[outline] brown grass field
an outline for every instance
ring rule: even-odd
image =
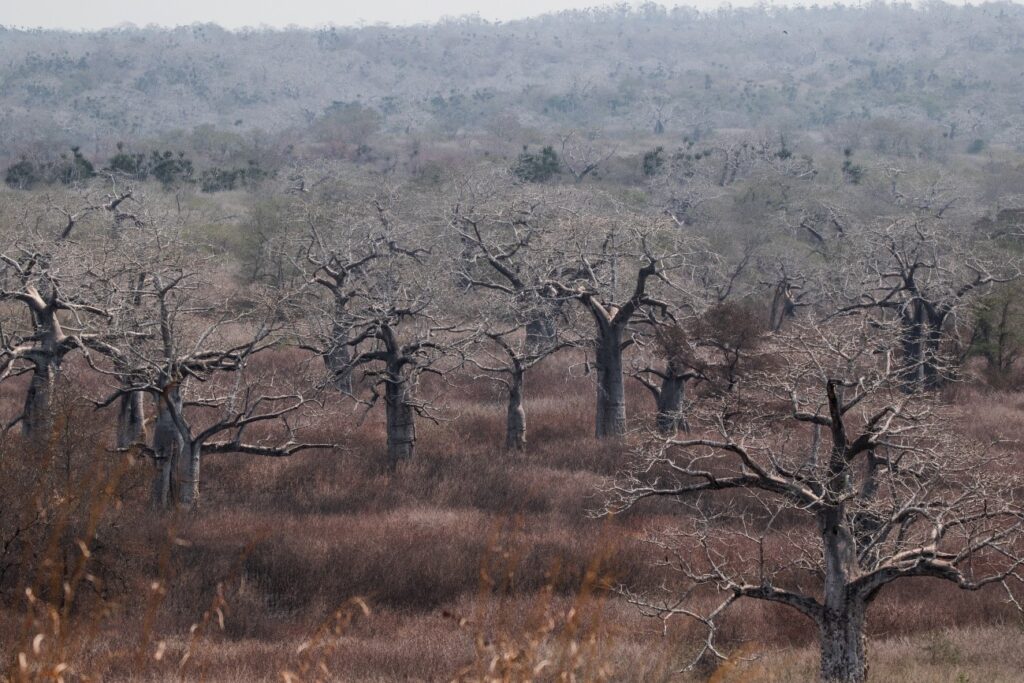
[[[390,475],[381,470],[384,435],[376,409],[364,419],[340,401],[315,438],[341,444],[337,452],[310,452],[279,460],[219,454],[206,460],[201,510],[164,518],[147,507],[149,464],[108,452],[110,417],[74,400],[85,390],[71,381],[63,417],[47,455],[29,454],[9,435],[0,454],[0,680],[133,681],[451,681],[456,680],[813,681],[817,665],[811,625],[782,608],[748,602],[737,606],[723,633],[734,660],[678,674],[698,647],[702,632],[689,622],[645,619],[608,588],[620,583],[654,590],[664,578],[652,565],[652,552],[642,541],[644,530],[672,520],[673,505],[662,501],[618,518],[598,519],[586,514],[601,505],[600,484],[623,464],[629,452],[622,444],[597,442],[591,435],[593,386],[555,360],[528,377],[529,450],[521,455],[502,453],[503,399],[492,384],[463,379],[448,387],[429,387],[444,395],[446,421],[421,424],[418,459]],[[930,580],[905,581],[882,595],[868,614],[872,681],[1021,681],[1024,668],[1024,627],[998,590],[967,595]],[[967,431],[1024,439],[1024,395],[963,386],[954,393]],[[652,409],[648,396],[632,386],[630,414],[641,417]],[[0,399],[5,414],[20,398],[16,384],[5,383]]]

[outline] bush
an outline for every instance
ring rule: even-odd
[[[653,150],[646,152],[643,157],[642,166],[642,170],[644,175],[649,177],[657,175],[660,171],[664,163],[663,155],[663,147],[659,146]]]
[[[561,164],[557,152],[550,146],[546,146],[538,153],[530,152],[525,145],[512,170],[515,176],[521,180],[528,182],[544,182],[561,172]]]
[[[14,164],[7,169],[5,179],[5,183],[13,189],[26,190],[31,188],[43,179],[41,173],[31,161],[24,159]]]

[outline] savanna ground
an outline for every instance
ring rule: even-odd
[[[420,423],[418,457],[392,474],[382,470],[384,436],[378,407],[363,418],[362,408],[336,401],[316,439],[340,444],[338,451],[314,451],[279,460],[225,455],[207,457],[201,510],[163,518],[147,507],[150,465],[143,459],[109,453],[110,411],[97,413],[80,399],[94,390],[86,374],[73,372],[64,392],[64,413],[45,456],[25,451],[13,433],[3,442],[0,556],[0,649],[6,680],[38,680],[171,681],[371,681],[546,680],[572,671],[575,680],[808,681],[817,675],[812,627],[787,609],[749,602],[734,610],[721,635],[733,662],[707,662],[679,675],[699,647],[704,632],[692,622],[648,620],[608,588],[622,583],[653,591],[667,578],[653,566],[658,557],[643,541],[646,530],[673,523],[675,509],[664,501],[609,520],[589,514],[602,506],[601,486],[629,457],[627,446],[592,438],[593,384],[566,356],[558,356],[528,376],[529,450],[524,454],[502,453],[504,399],[493,383],[463,377],[425,388],[442,396],[444,421]],[[967,594],[929,580],[911,580],[883,594],[868,613],[872,681],[1019,681],[1024,667],[1024,627],[998,590]],[[949,394],[962,407],[963,427],[980,437],[1024,438],[1024,394],[961,386]],[[651,410],[650,398],[635,384],[629,397],[633,416]],[[4,412],[21,400],[17,383],[3,384]]]

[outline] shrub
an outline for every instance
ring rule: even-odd
[[[557,153],[550,145],[542,148],[539,153],[532,153],[525,145],[512,170],[515,176],[520,179],[527,182],[546,182],[561,171],[561,163]]]

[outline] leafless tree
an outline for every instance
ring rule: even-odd
[[[484,329],[478,334],[475,352],[468,355],[467,362],[487,374],[488,379],[500,383],[505,389],[507,400],[505,444],[506,450],[525,451],[527,442],[527,415],[524,405],[526,373],[531,369],[558,351],[572,345],[569,341],[564,339],[539,347],[531,343],[524,333],[524,325],[514,324],[505,329]],[[500,321],[485,321],[486,326],[501,325]],[[482,344],[483,340],[490,341],[489,345]]]
[[[312,318],[312,336],[302,341],[303,347],[313,351],[322,358],[336,388],[344,394],[351,395],[353,390],[350,336],[353,322],[348,307],[359,290],[354,280],[385,255],[404,250],[397,243],[389,218],[386,198],[341,198],[332,200],[329,192],[327,197],[304,202],[302,212],[306,234],[298,251],[301,255],[297,267],[318,291],[309,300]]]
[[[609,149],[598,144],[599,137],[597,133],[582,135],[575,130],[561,136],[560,145],[560,157],[564,165],[578,184],[586,177],[594,173],[614,155],[617,148],[613,146]]]
[[[133,264],[138,278],[128,280],[131,288],[119,298],[135,302],[106,339],[92,339],[87,345],[91,367],[116,381],[110,392],[96,404],[103,407],[130,398],[149,394],[157,405],[151,443],[132,443],[154,459],[153,503],[161,509],[177,504],[190,509],[199,503],[202,456],[211,453],[245,453],[264,456],[288,456],[305,449],[329,446],[300,441],[295,427],[299,412],[313,404],[296,385],[272,374],[258,377],[247,371],[249,361],[258,353],[269,352],[279,337],[275,330],[284,307],[274,295],[244,300],[216,296],[210,278],[216,274],[215,259],[186,244],[175,226],[152,224],[137,236],[147,261]],[[250,440],[243,437],[252,433],[257,422],[266,430],[274,423],[282,429]]]
[[[595,433],[599,437],[620,436],[626,432],[626,407],[624,387],[623,350],[633,344],[633,331],[637,325],[646,325],[649,320],[648,311],[654,310],[664,317],[669,316],[670,305],[653,294],[656,284],[671,285],[667,274],[681,266],[684,255],[679,242],[670,233],[661,235],[670,246],[666,249],[655,248],[655,236],[659,223],[639,215],[631,215],[625,219],[618,215],[603,224],[584,218],[586,228],[571,233],[571,241],[561,248],[567,260],[566,277],[548,280],[545,285],[554,295],[577,300],[594,321],[594,367],[596,371],[597,396]],[[628,283],[619,284],[622,271],[629,273]]]
[[[347,333],[345,339],[351,372],[361,371],[370,389],[369,407],[384,399],[387,439],[387,465],[390,470],[414,456],[416,439],[416,416],[436,419],[429,402],[418,395],[419,380],[426,372],[443,377],[447,368],[441,366],[442,361],[458,350],[458,343],[452,335],[457,318],[446,278],[440,275],[437,259],[427,259],[431,254],[429,235],[423,232],[423,217],[406,213],[401,203],[401,192],[393,191],[387,194],[387,203],[378,203],[379,219],[388,231],[370,265],[348,273],[349,290],[345,311]]]
[[[491,292],[503,297],[514,307],[508,311],[518,319],[524,319],[528,354],[536,354],[555,344],[558,338],[558,317],[563,311],[564,298],[558,296],[545,284],[548,279],[564,275],[567,267],[563,254],[558,253],[557,245],[564,234],[562,227],[567,208],[580,201],[573,193],[515,183],[507,172],[497,174],[482,172],[468,177],[457,185],[448,210],[449,224],[461,246],[461,256],[453,266],[460,282],[481,292]]]
[[[652,537],[665,554],[665,564],[687,584],[663,596],[625,593],[648,614],[660,618],[691,617],[709,630],[701,655],[722,656],[713,640],[720,615],[740,599],[766,600],[788,606],[815,623],[819,635],[822,681],[864,682],[867,675],[864,629],[865,611],[886,585],[906,577],[933,577],[970,591],[1001,584],[1010,592],[1016,587],[1023,558],[1018,552],[1024,514],[1015,493],[1020,484],[1011,455],[997,443],[975,444],[953,425],[948,410],[934,394],[904,392],[901,325],[847,318],[822,325],[802,324],[771,342],[778,361],[773,369],[750,374],[742,398],[725,393],[716,401],[702,401],[693,421],[693,434],[683,438],[660,438],[641,448],[634,464],[612,485],[608,511],[616,512],[641,504],[646,498],[665,497],[680,501],[693,513],[691,524]],[[713,586],[725,595],[720,605],[706,613],[696,611],[686,599],[693,586]],[[742,494],[734,505],[716,505],[714,495],[723,490]]]
[[[955,330],[951,329],[959,314],[966,312],[973,297],[994,284],[1018,279],[1021,274],[1019,259],[1009,257],[996,240],[968,234],[930,219],[911,218],[899,220],[880,227],[870,227],[853,237],[856,263],[845,284],[844,301],[838,307],[838,313],[862,312],[893,317],[900,321],[903,331],[903,354],[906,367],[905,378],[908,387],[937,387],[943,380],[940,358],[943,352],[942,345]]]
[[[0,324],[0,380],[25,372],[31,376],[22,412],[6,428],[21,422],[23,434],[33,439],[46,438],[53,415],[51,405],[54,388],[66,358],[86,344],[105,337],[107,323],[111,317],[110,282],[117,267],[107,235],[102,230],[103,218],[110,224],[118,225],[125,214],[120,205],[131,198],[131,191],[118,193],[115,186],[114,193],[99,199],[89,194],[73,194],[61,202],[45,196],[40,204],[28,203],[0,249],[0,301],[15,304],[25,315],[12,317]],[[79,208],[71,209],[64,207],[69,201]],[[53,215],[58,217],[58,225],[54,226]],[[86,221],[91,215],[98,220]]]

